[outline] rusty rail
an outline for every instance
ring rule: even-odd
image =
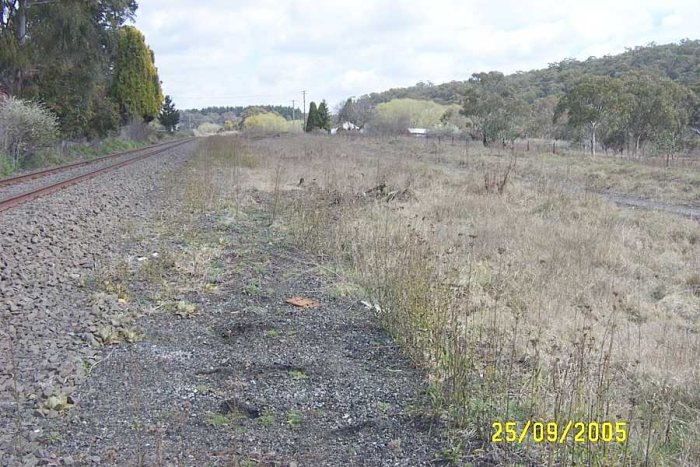
[[[139,155],[96,170],[33,190],[0,201],[0,212],[26,202],[55,192],[81,182],[105,173],[125,166],[184,144],[192,140],[192,137],[187,139],[165,143],[159,145],[142,148],[100,158],[99,160],[103,160],[145,151],[145,153]],[[49,175],[52,168],[45,171],[35,172],[36,177],[28,177],[33,174],[26,174],[24,180],[30,180],[42,176]],[[88,164],[79,163],[62,166],[62,171]],[[88,162],[93,163],[99,159],[96,159]]]
[[[103,161],[121,157],[149,149],[153,148],[162,147],[173,144],[173,141],[157,144],[116,153],[89,160],[81,161],[36,171],[6,178],[0,179],[0,187],[11,185],[35,179],[72,169],[97,163]]]

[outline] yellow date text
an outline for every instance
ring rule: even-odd
[[[522,422],[510,421],[493,421],[492,426],[491,443],[500,443],[521,444],[528,441],[536,443],[552,443],[564,444],[569,440],[574,443],[626,443],[628,433],[628,424],[624,421],[576,421],[572,420],[560,422],[556,421],[543,421],[527,420]]]

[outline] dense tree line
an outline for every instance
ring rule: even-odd
[[[252,106],[212,106],[199,109],[188,109],[184,112],[193,113],[197,113],[205,116],[214,115],[220,115],[228,113],[232,114],[237,117],[242,115],[245,110]],[[291,106],[271,105],[258,105],[254,107],[260,108],[267,112],[273,112],[278,114],[288,120],[297,119],[302,115],[302,111],[298,108],[292,108]]]
[[[62,134],[68,137],[101,137],[118,128],[119,124],[135,119],[151,120],[158,114],[163,98],[152,52],[147,46],[140,32],[123,24],[134,16],[137,6],[135,0],[1,0],[0,5],[0,87],[8,94],[17,98],[40,102],[57,116]]]
[[[599,140],[604,147],[620,152],[627,148],[628,154],[637,155],[648,143],[656,153],[666,156],[667,161],[676,153],[685,148],[692,140],[692,120],[698,105],[698,98],[690,88],[666,78],[642,72],[634,72],[619,77],[599,76],[593,75],[582,78],[566,91],[555,109],[555,119],[565,115],[567,125],[575,130],[582,131],[589,142],[590,151],[594,154]]]
[[[303,117],[301,109],[289,106],[271,105],[260,105],[258,106],[213,106],[200,109],[189,109],[181,111],[181,127],[189,129],[194,129],[205,123],[209,124],[213,124],[230,129],[238,128],[242,127],[244,118],[252,112],[268,112],[277,114],[287,120],[295,119],[299,120]]]

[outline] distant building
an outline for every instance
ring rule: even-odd
[[[409,135],[417,137],[427,137],[428,130],[424,128],[408,128],[407,130],[409,134]]]
[[[331,134],[335,134],[339,131],[357,131],[361,132],[361,129],[356,125],[351,122],[347,121],[345,122],[344,122],[338,126],[331,129]]]

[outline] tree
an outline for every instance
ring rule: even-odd
[[[548,139],[558,138],[559,134],[559,127],[553,120],[559,100],[558,96],[550,95],[535,100],[530,107],[530,117],[527,122],[525,132],[528,137],[540,137]]]
[[[338,109],[336,122],[339,124],[346,122],[350,122],[356,124],[354,120],[354,107],[353,103],[352,98],[348,98]]]
[[[690,124],[695,132],[700,133],[700,79],[695,84],[691,86],[691,90],[694,94],[695,98],[692,103],[692,108],[690,120]]]
[[[361,98],[353,101],[353,117],[354,121],[352,121],[355,125],[362,129],[369,122],[373,116],[374,112],[374,105],[369,98]]]
[[[371,98],[367,96],[364,96],[358,99],[349,98],[341,102],[335,107],[336,123],[341,124],[346,122],[350,122],[358,128],[361,128],[374,117],[374,105]]]
[[[175,106],[171,99],[170,95],[166,95],[165,98],[164,103],[158,116],[159,121],[166,129],[170,133],[174,132],[180,120],[180,113],[175,108]]]
[[[469,85],[464,93],[462,114],[471,119],[474,128],[480,135],[485,147],[495,141],[511,141],[525,133],[525,125],[529,108],[526,103],[515,95],[501,72],[474,73],[469,81]]]
[[[628,132],[634,144],[634,155],[637,156],[639,151],[644,144],[653,137],[658,128],[665,126],[667,122],[674,118],[672,114],[675,104],[669,102],[673,97],[673,88],[678,85],[667,79],[646,73],[628,73],[623,78],[623,84],[626,91],[630,93],[633,98],[627,125]]]
[[[327,105],[325,100],[323,100],[318,107],[317,113],[318,119],[318,128],[323,129],[330,132],[331,126],[331,119]]]
[[[572,127],[586,129],[588,136],[591,153],[595,155],[599,135],[613,135],[626,125],[633,100],[631,96],[625,92],[620,79],[603,76],[587,76],[576,83],[572,88],[568,90],[557,106],[554,121],[558,120],[563,114],[567,114],[567,124]]]
[[[454,104],[448,106],[440,119],[441,125],[440,131],[444,134],[455,134],[464,132],[472,124],[471,120],[464,116],[461,112],[461,106]]]
[[[28,0],[2,0],[0,14],[0,84],[12,95],[17,96],[21,94],[24,77],[24,71],[28,66],[30,61],[28,51],[25,46]]]
[[[405,132],[408,128],[413,127],[432,129],[439,127],[443,124],[442,119],[450,107],[427,100],[411,99],[394,99],[388,102],[377,105],[371,123],[371,127],[373,131],[392,133],[398,133]]]
[[[41,101],[58,116],[62,132],[69,136],[103,136],[118,125],[118,109],[108,97],[109,88],[116,47],[116,29],[134,14],[137,4],[132,0],[71,1],[49,0],[2,0],[0,20],[0,86],[16,97]]]
[[[657,109],[657,123],[652,130],[651,138],[658,153],[665,156],[667,165],[670,165],[670,161],[677,153],[691,144],[690,128],[695,104],[697,98],[691,90],[679,84],[667,82],[663,90],[662,98],[659,102]]]
[[[144,37],[139,30],[132,26],[124,26],[119,29],[117,53],[112,90],[113,97],[120,106],[123,122],[136,118],[141,118],[147,122],[153,120],[157,115],[161,107],[163,97],[155,66],[153,53],[146,44]]]
[[[319,116],[317,107],[315,102],[312,101],[309,106],[309,111],[307,117],[306,128],[306,132],[310,132],[316,128],[321,128],[319,120]]]

